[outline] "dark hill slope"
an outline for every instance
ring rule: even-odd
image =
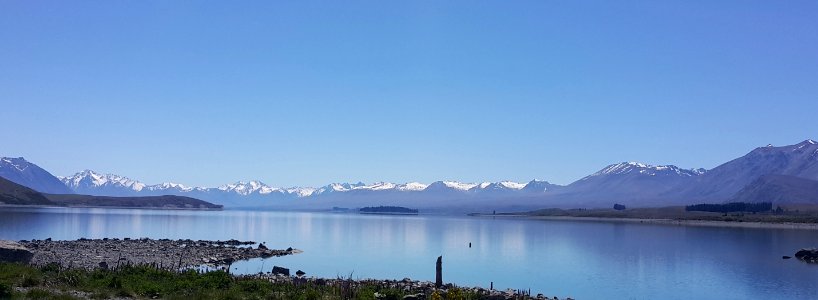
[[[4,204],[23,205],[53,205],[55,204],[42,194],[34,190],[1,177],[0,178],[0,203]]]
[[[759,178],[738,192],[731,200],[731,202],[771,202],[775,205],[786,204],[818,204],[818,181],[786,175],[766,175]]]
[[[159,208],[182,209],[220,209],[224,206],[189,197],[171,195],[157,196],[131,197],[117,197],[101,196],[79,195],[56,195],[50,194],[45,197],[58,204],[69,206],[119,207],[128,208]]]

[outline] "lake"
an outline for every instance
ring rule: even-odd
[[[244,273],[269,272],[274,265],[303,270],[310,276],[329,277],[380,278],[434,280],[435,259],[442,254],[444,281],[467,286],[488,286],[493,281],[496,289],[530,289],[534,294],[585,299],[818,299],[818,265],[808,265],[795,259],[783,260],[781,255],[791,255],[800,248],[818,246],[818,231],[783,229],[728,228],[609,222],[555,221],[457,216],[396,216],[298,212],[222,211],[186,211],[83,208],[0,208],[0,239],[55,239],[147,237],[151,238],[227,240],[234,239],[264,242],[271,248],[283,249],[291,247],[305,251],[300,254],[234,264],[234,272]]]

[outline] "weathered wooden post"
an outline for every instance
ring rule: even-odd
[[[437,257],[436,268],[436,279],[435,284],[436,288],[441,288],[443,284],[442,277],[442,256]]]

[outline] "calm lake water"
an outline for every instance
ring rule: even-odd
[[[281,249],[291,247],[303,250],[303,254],[234,264],[237,272],[252,273],[271,270],[273,265],[304,270],[310,276],[330,277],[381,278],[434,280],[434,260],[443,255],[444,281],[463,285],[488,287],[493,280],[495,288],[531,289],[533,293],[581,299],[818,299],[818,267],[795,260],[782,260],[781,255],[791,255],[800,248],[818,246],[818,232],[802,230],[696,227],[603,222],[557,221],[500,219],[452,216],[394,216],[293,212],[222,211],[175,211],[118,209],[0,208],[0,239],[66,239],[116,237],[182,238],[220,240],[234,239],[264,242],[270,247]]]

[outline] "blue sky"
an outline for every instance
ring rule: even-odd
[[[818,136],[818,1],[343,1],[243,2],[200,1],[1,1],[0,12],[0,156],[23,156],[60,176],[88,168],[127,176],[149,183],[168,181],[210,187],[239,180],[259,179],[273,186],[315,185],[351,181],[429,182],[444,179],[467,181],[529,180],[535,178],[566,184],[612,163],[623,161],[710,168],[768,143],[782,146]]]

